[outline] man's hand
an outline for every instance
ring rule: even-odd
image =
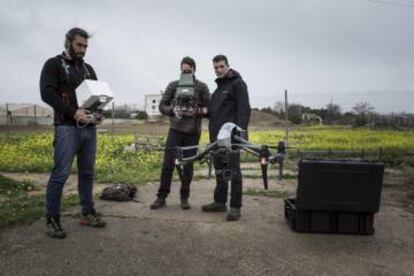
[[[76,114],[75,112],[74,118],[77,122],[81,123],[85,123],[89,122],[90,119],[87,113],[87,111],[81,108],[79,109],[77,109]]]
[[[176,118],[181,119],[183,115],[182,110],[177,106],[176,105],[173,109],[174,115]]]
[[[200,118],[205,117],[206,117],[208,113],[208,109],[205,107],[197,107],[195,111],[195,114],[194,115]]]
[[[199,109],[199,114],[203,115],[204,116],[208,114],[208,110],[207,107],[203,107]]]

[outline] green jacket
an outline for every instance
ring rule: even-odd
[[[180,132],[190,134],[196,134],[201,132],[201,124],[202,118],[201,116],[193,117],[184,117],[180,119],[176,118],[173,109],[174,107],[172,103],[175,97],[176,91],[178,84],[178,80],[170,83],[167,87],[162,97],[159,107],[161,113],[170,117],[170,128],[171,128]],[[201,108],[204,107],[208,107],[210,100],[210,95],[209,90],[206,84],[196,79],[195,84],[194,94],[197,106]]]

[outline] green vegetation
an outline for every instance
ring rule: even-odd
[[[44,216],[45,210],[45,198],[44,194],[28,195],[33,190],[34,186],[32,182],[26,181],[18,182],[0,175],[0,229],[24,222],[29,222],[40,217]],[[64,209],[76,205],[79,201],[77,195],[71,195],[63,197],[62,208]]]
[[[290,130],[289,142],[294,148],[290,150],[292,154],[299,151],[314,150],[348,150],[369,153],[386,161],[393,161],[397,162],[405,159],[411,166],[412,160],[402,157],[403,153],[414,152],[414,132],[390,130],[374,130],[366,128],[351,128],[342,126],[328,127],[309,127]],[[98,134],[98,147],[96,165],[96,181],[101,182],[123,182],[133,184],[139,184],[158,179],[161,165],[162,151],[146,152],[129,152],[124,149],[134,143],[134,136],[129,134],[114,135]],[[0,171],[9,172],[49,172],[52,166],[52,159],[53,151],[52,146],[53,136],[50,132],[41,134],[24,134],[8,135],[0,134]],[[249,134],[250,141],[256,143],[277,145],[278,141],[282,140],[285,134],[283,130],[272,130],[268,131],[256,131]],[[206,144],[208,140],[208,133],[203,133],[200,144]],[[256,157],[244,156],[244,160],[255,160]],[[72,172],[76,172],[75,165]]]
[[[147,153],[137,152],[129,152],[124,149],[134,142],[134,135],[116,135],[114,136],[103,134],[98,135],[98,146],[96,162],[96,180],[99,182],[119,182],[135,184],[144,183],[158,177],[160,166],[161,152],[153,152]],[[36,134],[0,135],[0,157],[0,171],[9,172],[49,172],[53,165],[53,150],[52,145],[53,139],[53,135],[48,132],[43,134]],[[71,171],[76,172],[76,161]]]
[[[386,130],[374,130],[367,128],[352,128],[343,126],[325,127],[325,126],[291,129],[288,142],[295,148],[289,149],[289,158],[287,165],[294,164],[298,151],[317,150],[338,150],[363,151],[392,165],[402,165],[410,175],[414,175],[414,159],[407,157],[406,152],[414,153],[414,132],[408,131]],[[159,180],[163,151],[141,152],[129,151],[125,149],[134,143],[134,136],[130,134],[111,135],[105,134],[99,134],[96,164],[96,182],[142,184]],[[52,167],[53,147],[53,133],[17,134],[9,134],[1,133],[0,138],[0,172],[8,172],[49,173]],[[25,181],[17,182],[4,177],[0,177],[0,228],[43,216],[44,210],[44,193],[32,193],[33,183]],[[282,140],[285,134],[285,130],[270,130],[249,132],[249,140],[255,143],[277,145],[278,141]],[[277,197],[285,197],[283,193],[274,191],[252,190],[246,190],[245,195],[253,195]],[[68,207],[78,203],[77,196],[69,196],[64,198],[63,205]],[[243,154],[242,161],[253,161],[258,158]],[[203,132],[200,144],[208,143],[208,134]],[[207,165],[196,165],[197,169]],[[76,172],[75,161],[72,171]],[[201,177],[196,174],[195,179]],[[414,197],[410,193],[409,198]]]

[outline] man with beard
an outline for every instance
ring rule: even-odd
[[[218,86],[212,96],[209,108],[209,127],[210,143],[216,142],[218,133],[223,124],[231,121],[244,130],[247,130],[251,111],[249,100],[248,92],[246,84],[238,72],[230,67],[226,56],[222,55],[218,55],[213,58],[214,69],[217,76],[216,82]],[[241,215],[240,209],[242,205],[242,176],[240,166],[240,154],[237,152],[231,154],[228,162],[232,171],[231,184],[231,189],[230,210],[227,215],[227,220],[232,221],[238,220]],[[214,202],[210,204],[201,206],[204,212],[226,212],[227,208],[226,204],[228,195],[228,183],[220,172],[225,168],[226,164],[223,156],[218,155],[214,157],[214,165],[216,176],[216,187],[214,193]]]
[[[88,123],[88,111],[81,108],[78,105],[75,89],[86,79],[97,80],[95,72],[92,67],[83,61],[88,45],[89,34],[85,30],[78,28],[73,28],[65,35],[65,51],[61,54],[47,60],[43,67],[40,78],[40,92],[42,100],[52,107],[54,111],[54,165],[46,188],[46,200],[47,234],[54,238],[65,238],[66,234],[60,223],[60,207],[63,187],[70,173],[74,157],[77,156],[78,182],[78,191],[82,208],[81,217],[81,224],[96,227],[104,227],[105,223],[95,210],[92,197],[93,183],[96,149],[96,126]],[[79,124],[88,124],[82,128],[78,127]]]

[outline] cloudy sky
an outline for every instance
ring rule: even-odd
[[[116,104],[132,103],[142,106],[145,93],[157,93],[179,76],[179,63],[182,57],[188,55],[197,59],[197,77],[206,82],[212,92],[215,87],[211,58],[218,53],[226,53],[232,67],[240,72],[248,85],[252,107],[272,106],[277,101],[283,101],[283,90],[288,89],[290,101],[320,108],[332,101],[348,111],[357,102],[368,101],[380,112],[414,112],[414,0],[237,0],[227,0],[192,1],[188,0],[114,1],[67,1],[35,0],[31,1],[1,0],[0,21],[0,103],[41,102],[38,85],[40,71],[46,59],[62,51],[64,34],[70,28],[76,26],[83,27],[93,35],[89,42],[86,61],[94,66],[100,79],[109,82],[116,96]]]

